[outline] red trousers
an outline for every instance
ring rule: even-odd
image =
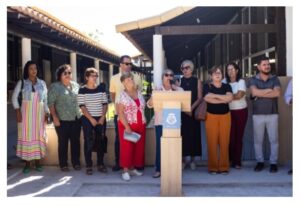
[[[120,143],[120,166],[124,168],[139,167],[144,167],[145,155],[145,143],[146,125],[141,123],[141,119],[138,119],[139,123],[133,124],[129,124],[130,127],[132,131],[140,134],[141,136],[140,140],[136,143],[131,142],[124,139],[124,132],[125,128],[123,124],[122,124],[120,120],[118,122],[118,127]],[[138,117],[139,118],[139,114]]]
[[[231,123],[230,142],[229,150],[230,156],[231,164],[241,166],[242,149],[243,145],[243,139],[245,127],[247,122],[248,114],[248,108],[244,108],[246,109],[235,110],[231,110]]]

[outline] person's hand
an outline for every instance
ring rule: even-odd
[[[59,127],[60,126],[60,122],[58,118],[57,117],[53,117],[53,123],[55,127]]]
[[[90,121],[94,128],[98,123],[94,118],[91,118]]]
[[[105,117],[101,117],[98,122],[98,124],[103,125],[105,120]]]
[[[129,134],[133,133],[132,132],[131,128],[128,126],[129,127],[125,128],[125,131]]]
[[[20,123],[22,122],[22,115],[20,111],[17,111],[17,122]]]
[[[173,91],[174,89],[175,91],[178,90],[178,86],[174,84],[171,85]]]
[[[185,112],[185,114],[191,117],[192,117],[192,112]]]

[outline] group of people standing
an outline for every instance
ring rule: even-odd
[[[22,172],[27,173],[31,170],[30,162],[35,159],[35,167],[36,171],[42,171],[42,167],[38,161],[46,155],[46,145],[45,122],[51,113],[58,138],[58,148],[59,164],[61,171],[69,171],[68,160],[68,143],[71,142],[71,162],[74,170],[80,170],[80,132],[82,126],[84,135],[84,152],[87,176],[93,174],[92,152],[96,145],[98,171],[106,173],[107,169],[104,164],[103,159],[106,148],[105,135],[106,114],[108,107],[108,98],[104,84],[97,85],[98,71],[94,68],[87,68],[85,72],[85,84],[81,88],[77,82],[72,81],[72,67],[66,64],[59,67],[56,72],[56,81],[50,87],[48,92],[45,82],[37,77],[38,68],[36,63],[29,61],[24,68],[23,79],[18,82],[13,93],[13,105],[17,112],[18,131],[17,155],[27,162]],[[248,110],[246,100],[246,83],[241,77],[241,70],[235,63],[231,63],[226,66],[225,79],[221,67],[216,65],[209,71],[211,80],[203,85],[201,81],[193,76],[194,65],[192,61],[184,60],[180,68],[183,75],[178,86],[174,82],[174,72],[168,68],[164,70],[162,76],[162,86],[154,89],[170,92],[183,91],[191,91],[191,112],[182,112],[181,127],[183,158],[183,169],[188,166],[196,170],[195,158],[202,155],[201,134],[200,121],[195,119],[195,110],[203,99],[207,104],[207,111],[205,124],[208,154],[208,170],[210,174],[228,174],[230,166],[239,169],[243,166],[241,162],[244,131],[248,116]],[[139,76],[131,72],[132,64],[130,56],[125,55],[120,58],[120,72],[111,78],[109,89],[111,99],[115,106],[115,164],[111,170],[116,171],[122,170],[122,180],[129,181],[134,176],[139,176],[143,174],[145,154],[146,120],[144,112],[146,106],[152,108],[154,103],[151,97],[146,103],[141,93],[142,81]],[[277,77],[271,74],[269,58],[262,58],[258,63],[258,74],[250,79],[250,91],[253,104],[253,122],[255,155],[257,163],[254,171],[261,171],[264,167],[264,158],[262,148],[265,127],[267,129],[271,146],[270,163],[270,172],[277,172],[278,144],[278,112],[277,99],[280,95],[280,83]],[[155,112],[156,156],[154,179],[160,177],[160,139],[162,135],[162,112]],[[134,133],[140,136],[137,142],[129,141],[126,136]]]

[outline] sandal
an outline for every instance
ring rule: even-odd
[[[92,175],[93,173],[93,169],[91,168],[87,168],[86,171],[87,176],[88,175]]]
[[[74,170],[78,170],[76,171],[81,170],[81,166],[79,165],[74,165]]]
[[[41,172],[43,171],[43,167],[41,165],[37,165],[35,169],[36,171]]]
[[[66,172],[70,171],[68,170],[70,169],[66,166],[62,167],[61,166],[61,171]]]
[[[28,174],[30,171],[30,167],[25,166],[23,169],[23,173],[26,174]]]
[[[97,166],[98,171],[103,173],[107,173],[107,168],[103,165],[98,165],[98,168]]]

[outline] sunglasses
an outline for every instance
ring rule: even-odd
[[[174,77],[174,74],[169,74],[167,73],[163,75],[166,77]]]
[[[71,72],[69,70],[68,72],[67,71],[63,72],[63,74],[64,76],[69,75],[71,75]]]
[[[132,66],[132,63],[123,62],[122,64],[125,64],[127,66]]]
[[[181,70],[186,70],[190,69],[190,66],[184,66],[186,67],[181,67]]]
[[[96,78],[100,76],[96,75],[91,75],[88,77],[96,77]]]

